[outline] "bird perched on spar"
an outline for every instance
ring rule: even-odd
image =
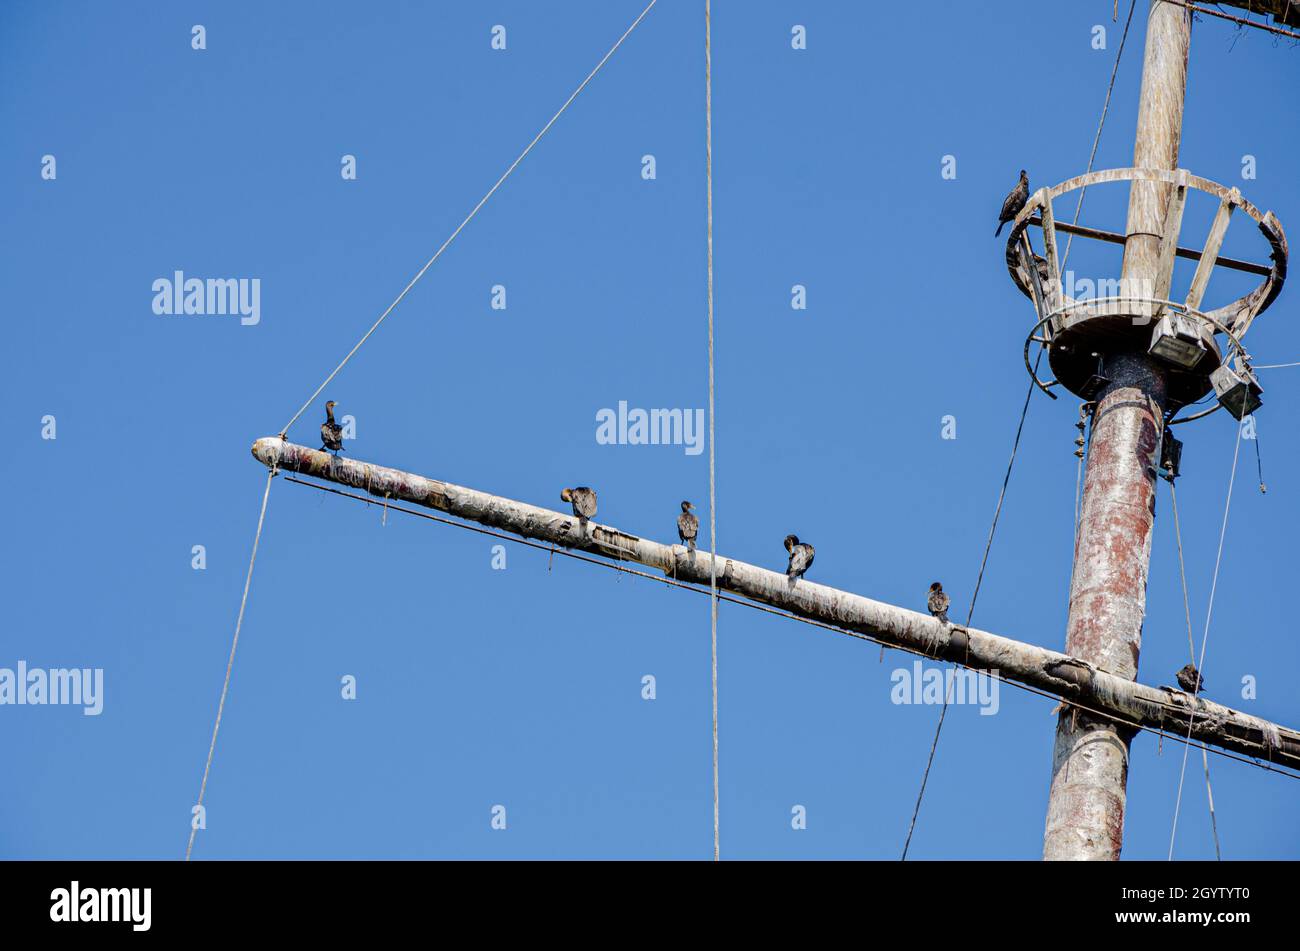
[[[336,422],[334,414],[335,400],[326,402],[326,421],[321,425],[322,451],[328,450],[336,454],[343,450],[343,427]]]
[[[680,541],[691,551],[696,550],[696,541],[699,525],[699,518],[691,511],[694,507],[690,501],[681,501],[681,513],[677,519],[677,527]]]
[[[1017,184],[1005,199],[999,214],[999,222],[995,237],[999,236],[1005,224],[1015,218],[1024,207],[1027,201],[1029,193],[1029,184],[1026,170],[1022,169]]]
[[[1204,680],[1200,673],[1193,664],[1188,663],[1176,673],[1176,679],[1180,687],[1188,693],[1197,694],[1204,688]]]
[[[792,584],[798,579],[802,577],[813,562],[815,553],[814,547],[810,544],[801,542],[795,534],[785,536],[784,546],[789,553],[787,576]]]
[[[597,496],[595,491],[589,487],[580,486],[571,488],[564,488],[560,494],[560,500],[571,503],[573,513],[579,520],[583,535],[586,534],[588,521],[597,513]]]
[[[929,613],[945,625],[950,623],[947,615],[947,611],[950,605],[950,596],[943,591],[941,583],[937,581],[932,583],[928,591],[927,606]]]

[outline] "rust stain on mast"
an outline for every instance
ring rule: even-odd
[[[1154,513],[1156,468],[1162,424],[1163,378],[1143,355],[1112,357],[1106,367],[1115,379],[1098,404],[1095,414],[1080,516],[1066,638],[1066,652],[1126,681],[1136,679],[1144,618]],[[1060,716],[1053,753],[1053,779],[1045,832],[1044,857],[1050,859],[1117,859],[1121,851],[1129,751],[1133,731],[1107,720],[1067,709]]]

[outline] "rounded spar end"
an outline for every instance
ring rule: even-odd
[[[280,460],[285,442],[278,436],[264,437],[258,439],[252,444],[251,452],[254,457],[269,468],[277,464]]]

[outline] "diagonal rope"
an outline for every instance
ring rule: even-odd
[[[232,676],[233,666],[251,583],[252,576],[268,503],[271,482],[276,472],[273,466],[269,471],[262,501],[249,564],[239,610],[230,654],[202,779],[197,804],[200,808],[203,803],[225,704]],[[197,830],[193,820],[185,857],[186,862],[190,860]]]
[[[1003,483],[998,499],[965,623],[965,628],[970,625],[1005,497],[1018,449],[1028,409],[1035,385],[1034,380],[1044,351],[1040,350],[1027,392]],[[935,734],[929,754],[900,860],[905,862],[927,784],[955,681],[955,677],[948,682]]]
[[[1040,349],[1031,380],[1006,476],[998,502],[967,619],[967,627],[970,622],[1003,501],[1028,407],[1042,353]],[[1132,1],[1109,81],[1103,107],[1092,145],[1086,172],[1092,172],[1116,78],[1137,0]],[[901,858],[905,861],[913,833],[948,706],[952,682],[946,691],[934,739],[925,770]],[[1068,237],[1060,268],[1063,274],[1068,261],[1073,235]],[[1072,222],[1077,225],[1086,189],[1081,189]],[[1076,535],[1077,531],[1077,507],[1076,503]]]
[[[1087,167],[1087,173],[1092,171],[1102,131],[1107,114],[1116,78],[1136,4],[1136,0],[1132,0],[1112,70],[1099,123],[1095,135]],[[1072,224],[1077,226],[1087,186],[1080,189]],[[1064,274],[1072,243],[1073,233],[1067,236],[1067,245],[1059,270]]]
[[[651,0],[648,4],[562,105],[456,228],[355,345],[282,428],[279,435],[284,435],[343,368],[455,239],[586,87],[653,7],[658,0]]]
[[[1185,572],[1185,562],[1181,537],[1180,522],[1176,499],[1176,491],[1172,477],[1169,482],[1176,541],[1189,647],[1189,659],[1194,664],[1196,659],[1187,583]],[[1216,860],[1221,860],[1221,851],[1217,828],[1217,819],[1214,808],[1207,750],[1205,743],[1200,743],[1206,780],[1207,796],[1212,832],[1216,853]],[[1184,766],[1186,759],[1186,745],[1184,751]]]
[[[1240,431],[1240,421],[1234,431],[1234,449],[1232,466],[1225,501],[1223,518],[1207,610],[1199,661],[1195,666],[1198,672],[1202,671],[1207,644],[1221,561],[1238,461],[1241,440]],[[1189,746],[1185,745],[1183,761],[1178,788],[1171,832],[1168,860],[1172,861],[1175,842]],[[1195,708],[1189,718],[1188,739],[1195,720]]]
[[[1189,643],[1189,660],[1194,664],[1196,659],[1187,583],[1185,573],[1185,563],[1181,538],[1180,521],[1176,498],[1176,490],[1172,481],[1170,483],[1171,505],[1174,521],[1175,533],[1183,595],[1187,632]]]
[[[710,0],[705,0],[706,182],[706,197],[708,329],[709,472],[710,576],[711,606],[713,791],[714,860],[720,862],[718,703],[718,642],[717,638],[718,594],[716,571],[716,479],[714,437],[715,432],[714,314],[712,163],[711,20]]]

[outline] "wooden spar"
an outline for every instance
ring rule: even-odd
[[[1066,234],[1078,235],[1082,238],[1091,238],[1112,244],[1125,244],[1125,235],[1081,225],[1073,225],[1068,221],[1057,221],[1056,230]],[[1231,270],[1240,270],[1248,274],[1259,274],[1267,278],[1273,271],[1268,264],[1256,264],[1252,261],[1240,261],[1234,257],[1224,257],[1220,254],[1214,261],[1214,266]],[[1200,261],[1206,254],[1194,248],[1174,248],[1174,255],[1190,261]],[[1027,222],[1036,227],[1043,227],[1043,218],[1032,218]]]
[[[756,602],[875,638],[891,646],[923,652],[936,659],[957,662],[1041,690],[1126,721],[1187,737],[1190,720],[1191,739],[1300,770],[1300,734],[1170,687],[1147,687],[1101,671],[1066,655],[976,629],[945,626],[933,617],[805,580],[791,584],[785,574],[718,555],[718,588]],[[620,561],[640,563],[681,581],[709,585],[709,553],[647,539],[591,521],[584,532],[575,516],[360,460],[344,459],[270,436],[254,442],[251,453],[264,465],[354,488],[377,498],[416,504],[504,531]]]
[[[1121,245],[1127,240],[1125,235],[1066,222],[1059,221],[1054,223],[1055,231]],[[1217,255],[1213,260],[1214,266],[1269,277],[1272,273],[1272,268],[1268,266]],[[1190,260],[1199,261],[1205,256],[1201,250],[1183,247],[1176,247],[1173,252],[1175,256]],[[1032,226],[1043,227],[1043,220],[1039,217],[1031,217],[1027,223]]]

